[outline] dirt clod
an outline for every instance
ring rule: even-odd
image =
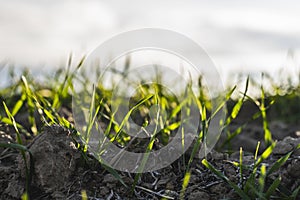
[[[295,178],[299,178],[300,176],[300,160],[298,159],[299,160],[294,160],[291,162],[292,163],[288,165],[287,170],[290,176]]]
[[[34,168],[33,185],[39,188],[46,193],[52,193],[53,198],[59,198],[64,195],[60,191],[64,190],[70,178],[76,169],[76,162],[80,157],[80,153],[79,153],[70,137],[68,136],[69,132],[65,129],[59,126],[53,126],[49,127],[46,127],[44,131],[37,137],[33,140],[29,147],[34,159]],[[25,168],[23,159],[19,156],[19,169],[23,172]],[[20,175],[25,179],[25,172]]]
[[[278,155],[283,155],[287,153],[292,150],[293,150],[293,146],[291,144],[284,142],[286,141],[280,141],[282,142],[278,142],[273,151],[273,154]]]
[[[210,199],[209,195],[205,192],[200,191],[196,191],[196,192],[190,194],[187,198],[189,200],[200,200],[198,199],[204,200],[208,200]]]

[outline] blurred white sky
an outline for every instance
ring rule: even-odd
[[[0,62],[7,61],[20,65],[39,67],[47,65],[53,67],[66,62],[68,56],[72,51],[76,59],[93,50],[102,42],[117,34],[134,29],[150,27],[169,29],[183,34],[194,40],[204,48],[215,62],[221,73],[231,71],[235,72],[243,69],[249,71],[265,70],[271,71],[288,63],[299,64],[300,58],[300,1],[294,0],[286,1],[282,0],[262,1],[257,0],[245,1],[236,1],[232,0],[222,1],[210,1],[188,0],[184,1],[168,0],[131,0],[127,1],[113,0],[106,1],[86,0],[42,0],[38,1],[30,0],[0,0]],[[288,49],[293,51],[295,56],[291,62],[287,60]]]

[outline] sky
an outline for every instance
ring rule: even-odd
[[[260,71],[272,71],[286,65],[293,65],[298,66],[300,61],[300,1],[294,0],[286,1],[282,0],[262,1],[258,0],[244,1],[229,0],[225,1],[177,0],[130,0],[126,1],[114,0],[105,1],[91,0],[42,0],[38,1],[30,0],[0,0],[0,63],[12,63],[18,66],[29,66],[34,69],[54,68],[65,64],[70,53],[72,53],[75,60],[79,60],[83,55],[87,55],[103,42],[117,34],[135,29],[146,28],[159,28],[168,29],[183,34],[196,42],[207,52],[221,73],[234,73],[242,71],[253,73]]]

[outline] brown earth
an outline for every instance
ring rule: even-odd
[[[31,199],[81,199],[81,191],[85,190],[90,199],[159,199],[163,198],[170,199],[178,199],[182,186],[186,163],[182,157],[167,167],[151,173],[142,174],[135,189],[131,191],[131,187],[134,181],[134,174],[119,172],[125,186],[111,174],[89,154],[85,155],[76,148],[76,142],[72,139],[70,130],[57,126],[42,127],[43,131],[37,137],[33,138],[23,136],[23,141],[27,141],[27,146],[33,155],[34,166],[30,192]],[[233,139],[230,145],[231,153],[220,153],[214,150],[207,155],[207,160],[223,173],[232,181],[240,184],[239,169],[227,161],[238,161],[239,157],[238,149],[242,146],[244,151],[243,163],[249,165],[253,164],[253,155],[258,141],[263,141],[263,132],[261,123],[259,119],[247,123],[240,135]],[[226,182],[218,178],[201,164],[201,159],[195,158],[192,163],[190,183],[185,193],[185,199],[241,199]],[[25,164],[18,150],[0,148],[0,199],[19,199],[25,191]],[[265,162],[266,166],[270,166],[279,158],[294,149],[300,142],[299,132],[300,128],[299,122],[291,124],[273,119],[269,125],[274,140],[279,140],[272,154]],[[300,150],[294,152],[284,165],[266,180],[269,186],[279,175],[282,179],[282,187],[291,192],[300,185]],[[4,124],[0,124],[0,143],[10,143],[15,141],[16,135],[13,128]],[[229,129],[234,130],[241,125],[246,123],[246,119],[253,115],[253,109],[249,108],[241,112],[242,114],[232,124]],[[217,147],[223,142],[226,137],[222,135]],[[263,142],[259,151],[262,152],[265,146]],[[222,151],[224,152],[228,146],[223,146]],[[27,152],[27,161],[29,161],[29,156]],[[185,161],[189,155],[185,155]],[[250,172],[245,171],[245,175]]]

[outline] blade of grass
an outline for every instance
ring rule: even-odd
[[[87,195],[86,190],[82,190],[81,193],[82,200],[88,200],[88,199]]]
[[[266,99],[263,84],[261,84],[261,100],[260,109],[263,122],[264,138],[265,142],[267,146],[271,145],[272,141],[273,143],[272,136],[272,135],[269,128],[268,123],[266,111],[265,100]],[[262,80],[264,76],[264,75],[262,72]],[[263,83],[263,80],[262,81]]]
[[[298,186],[293,192],[291,196],[292,199],[296,200],[300,190],[300,186]]]
[[[203,159],[202,162],[202,164],[216,175],[223,180],[229,184],[241,198],[246,200],[250,200],[249,196],[240,188],[234,183],[227,178],[224,174],[215,168],[205,159]]]
[[[279,169],[281,166],[285,164],[285,163],[291,155],[294,152],[291,152],[282,157],[277,160],[271,167],[272,168],[269,168],[267,172],[267,176],[268,176]]]
[[[276,189],[277,189],[281,182],[281,177],[279,177],[275,179],[266,192],[264,196],[267,198],[265,199],[270,199],[271,195],[275,193]]]
[[[23,90],[23,94],[26,94],[26,99],[28,107],[29,114],[28,119],[31,126],[31,130],[34,135],[37,135],[37,128],[34,115],[35,110],[35,106],[33,102],[33,92],[30,87],[26,78],[23,74],[21,77],[21,79],[23,84],[22,86]]]
[[[259,193],[262,194],[263,194],[265,185],[266,171],[266,167],[263,163],[260,169],[259,184]]]
[[[186,172],[183,180],[182,187],[180,194],[180,195],[179,199],[182,200],[184,200],[185,192],[188,186],[190,179],[191,174],[189,170],[188,172]]]
[[[276,142],[273,142],[262,154],[259,158],[255,163],[254,165],[254,169],[258,167],[264,160],[270,156],[276,144]]]
[[[258,156],[259,149],[260,145],[260,141],[258,141],[256,148],[256,150],[254,156],[254,161],[256,161]]]
[[[145,102],[153,97],[155,95],[148,95],[148,96],[139,101],[136,105],[131,108],[125,116],[120,125],[117,129],[116,133],[117,131],[117,133],[114,138],[111,139],[111,142],[115,141],[116,139],[119,135],[121,131],[125,124],[128,120],[133,111],[135,110],[141,105]]]
[[[233,108],[231,113],[227,120],[227,124],[230,124],[233,119],[235,119],[240,111],[241,108],[245,100],[247,94],[249,83],[249,77],[248,75],[246,82],[245,90],[243,94],[242,98],[239,99]]]
[[[23,105],[23,104],[26,99],[26,95],[24,94],[22,94],[21,97],[17,102],[12,110],[11,114],[14,116],[15,116]]]
[[[138,168],[138,172],[135,176],[135,177],[131,192],[133,192],[133,191],[139,180],[141,175],[144,170],[146,164],[150,155],[150,151],[152,150],[153,146],[157,133],[157,128],[158,124],[156,123],[152,134],[149,142],[147,146],[146,152],[144,154],[143,158],[141,162],[141,164]],[[156,90],[156,94],[154,95],[156,103],[157,105],[159,100],[159,98]],[[156,120],[158,121],[160,114],[160,109],[158,109],[156,116]],[[143,127],[142,129],[144,129]]]
[[[240,183],[243,184],[243,152],[242,147],[240,147],[240,151],[239,162],[239,168],[240,174],[239,172],[240,176]]]

